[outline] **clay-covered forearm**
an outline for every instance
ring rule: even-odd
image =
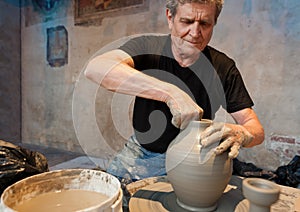
[[[96,57],[89,62],[85,70],[85,76],[96,83],[109,90],[120,93],[137,96],[145,98],[150,99],[166,102],[169,97],[171,92],[170,90],[174,89],[172,85],[168,83],[159,80],[153,77],[147,75],[133,68],[134,64],[130,56],[124,52],[120,50],[115,50]]]
[[[253,138],[251,142],[248,142],[250,143],[244,146],[246,147],[252,147],[261,144],[264,140],[265,135],[264,134],[264,130],[262,126],[259,121],[255,120],[251,121],[245,125],[242,126],[253,136]]]
[[[261,144],[264,140],[265,134],[264,136],[264,131],[263,127],[260,122],[256,114],[252,109],[248,108],[242,111],[242,113],[238,114],[232,114],[237,123],[244,127],[252,136],[253,138],[250,143],[244,146],[246,147],[252,147]]]

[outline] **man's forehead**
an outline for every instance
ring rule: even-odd
[[[207,15],[214,15],[216,11],[215,3],[201,3],[197,2],[199,3],[187,3],[180,5],[179,4],[178,11],[185,13],[199,13]],[[195,4],[199,4],[200,6],[195,5]]]

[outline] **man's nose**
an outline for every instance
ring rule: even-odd
[[[195,22],[191,25],[190,34],[192,37],[197,37],[201,36],[201,28],[199,23],[195,21]]]

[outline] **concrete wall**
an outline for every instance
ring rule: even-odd
[[[21,93],[20,62],[20,8],[17,1],[0,1],[0,29],[1,27],[0,36],[0,139],[13,142],[21,142],[21,114],[20,116],[21,108]]]
[[[300,153],[300,120],[297,115],[300,111],[300,98],[298,91],[300,86],[299,81],[300,77],[299,72],[300,62],[297,58],[300,52],[300,25],[299,21],[300,15],[297,11],[300,9],[300,2],[296,0],[285,1],[275,0],[260,1],[258,0],[247,0],[241,1],[227,0],[215,31],[213,42],[211,44],[228,53],[228,55],[234,58],[244,77],[245,82],[255,102],[255,109],[265,129],[266,137],[265,144],[266,150],[259,147],[245,152],[241,154],[246,160],[254,162],[262,167],[276,167],[280,165],[288,163],[293,156]]]
[[[127,125],[129,121],[128,113],[132,99],[126,96],[115,95],[104,90],[86,80],[82,75],[83,68],[86,63],[94,54],[105,51],[123,41],[118,39],[134,34],[154,32],[168,33],[167,23],[165,19],[164,0],[151,1],[149,11],[130,15],[104,18],[100,26],[91,26],[87,27],[74,25],[74,11],[72,1],[66,2],[52,14],[44,14],[34,9],[29,5],[22,9],[22,130],[23,142],[39,144],[75,151],[84,151],[90,154],[102,157],[110,157],[121,148],[125,138],[132,132]],[[300,120],[297,116],[300,112],[300,97],[296,93],[299,89],[299,61],[298,56],[300,52],[299,32],[300,28],[299,17],[300,2],[296,0],[283,1],[279,0],[245,0],[241,1],[227,0],[215,30],[211,45],[225,52],[231,57],[235,59],[255,104],[255,109],[265,129],[266,139],[264,144],[250,150],[241,151],[240,159],[253,162],[259,166],[273,169],[290,161],[293,156],[300,153]],[[69,42],[68,63],[62,67],[55,68],[48,66],[46,58],[46,28],[55,27],[62,24],[67,29]],[[116,40],[112,45],[107,45]]]

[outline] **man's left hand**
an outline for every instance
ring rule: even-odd
[[[225,123],[215,122],[217,123],[214,123],[201,133],[200,143],[204,148],[214,143],[219,142],[221,143],[216,147],[215,152],[217,155],[221,154],[230,148],[230,151],[228,155],[231,158],[235,158],[238,156],[240,147],[244,147],[248,145],[253,139],[254,138],[252,134],[244,127],[241,125]]]

